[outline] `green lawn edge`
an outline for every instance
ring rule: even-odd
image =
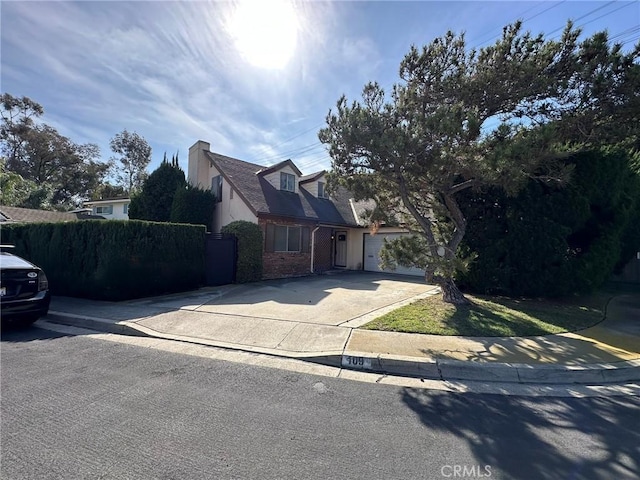
[[[361,329],[437,335],[484,337],[517,336],[535,336],[573,332],[591,327],[604,319],[607,302],[611,297],[611,293],[601,292],[593,295],[559,300],[512,298],[481,295],[464,295],[473,303],[469,305],[454,305],[443,302],[440,293],[399,308],[363,325]]]

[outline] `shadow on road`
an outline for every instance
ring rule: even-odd
[[[71,334],[48,330],[42,328],[38,328],[38,323],[36,323],[32,326],[28,327],[24,327],[17,325],[3,325],[0,334],[0,340],[2,343],[9,342],[27,342],[37,340],[47,340],[73,336]]]
[[[479,466],[489,466],[498,478],[570,479],[635,479],[640,469],[640,431],[636,428],[640,417],[640,401],[635,398],[531,398],[507,396],[466,394],[462,395],[435,395],[431,392],[404,388],[401,393],[403,402],[416,413],[425,426],[452,434],[466,441]]]

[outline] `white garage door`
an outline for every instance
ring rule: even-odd
[[[380,260],[379,253],[383,245],[384,238],[391,240],[409,234],[399,233],[379,233],[375,235],[364,234],[364,271],[382,272],[418,276],[424,276],[424,270],[412,267],[413,268],[408,268],[399,266],[394,270],[379,268]]]

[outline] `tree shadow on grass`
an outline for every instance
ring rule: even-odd
[[[414,411],[426,427],[452,434],[466,442],[475,460],[475,465],[491,467],[493,478],[550,480],[561,479],[637,479],[640,471],[640,433],[637,428],[640,411],[640,403],[636,397],[608,398],[528,398],[509,396],[466,394],[462,395],[442,394],[406,388],[401,393],[403,402]],[[433,466],[433,478],[442,478],[442,465]],[[448,464],[467,464],[463,459],[447,459]]]
[[[532,336],[573,331],[591,326],[602,320],[603,316],[602,311],[591,306],[569,303],[505,298],[493,298],[489,299],[477,298],[469,305],[455,305],[442,321],[443,325],[463,336]]]

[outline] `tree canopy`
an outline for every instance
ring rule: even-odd
[[[20,181],[15,177],[11,177],[24,188],[30,188],[30,193],[22,197],[23,203],[16,198],[19,206],[32,206],[65,208],[76,206],[101,184],[109,169],[109,164],[99,161],[99,148],[93,144],[77,144],[50,126],[37,121],[44,111],[40,105],[27,97],[18,98],[6,93],[1,95],[2,109],[2,124],[0,128],[0,138],[2,153],[5,159],[6,174],[11,173],[19,176],[24,181]]]
[[[145,179],[139,192],[132,197],[129,209],[129,218],[135,219],[164,222],[170,221],[173,200],[177,190],[185,188],[186,182],[184,172],[179,166],[175,157],[170,164],[165,155],[165,157],[158,168],[155,170]]]
[[[120,185],[131,195],[141,188],[143,183],[147,176],[146,169],[151,160],[151,148],[145,139],[135,132],[129,132],[125,129],[116,135],[110,140],[110,148],[117,155],[111,158],[115,165],[116,178]]]
[[[465,259],[460,257],[458,248],[467,230],[467,220],[458,203],[460,192],[492,186],[514,195],[532,178],[544,183],[564,183],[571,171],[563,160],[573,153],[599,144],[637,137],[638,97],[640,93],[639,46],[625,54],[619,45],[611,45],[605,32],[578,42],[581,32],[569,23],[558,41],[521,31],[519,22],[504,28],[502,37],[493,45],[477,50],[467,48],[464,36],[450,32],[420,49],[413,46],[400,64],[400,82],[393,86],[389,99],[378,83],[369,83],[364,87],[361,101],[349,104],[343,95],[334,111],[330,111],[318,138],[327,145],[332,158],[333,182],[343,183],[358,199],[374,199],[377,206],[370,218],[373,225],[401,223],[417,235],[386,244],[383,255],[387,262],[427,269],[427,281],[435,281],[442,286],[444,300],[456,303],[467,302],[453,281],[455,272],[465,266]]]

